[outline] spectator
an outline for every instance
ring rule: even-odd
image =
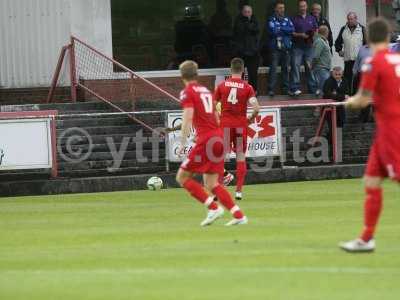
[[[299,0],[299,14],[292,19],[295,30],[293,34],[293,44],[291,66],[290,95],[298,96],[302,94],[300,87],[300,66],[304,64],[306,72],[307,81],[309,93],[315,93],[315,80],[310,70],[311,66],[311,62],[313,55],[313,39],[318,27],[317,23],[315,18],[307,13],[308,9],[307,1],[303,0]]]
[[[372,51],[368,44],[361,47],[354,65],[353,68],[353,90],[355,94],[358,90],[359,85],[361,77],[362,67],[365,63],[366,59],[372,56]],[[372,111],[372,107],[371,105],[361,110],[359,117],[360,121],[364,123],[369,122]]]
[[[361,47],[359,51],[353,67],[353,88],[355,93],[357,92],[359,83],[360,82],[361,72],[362,67],[366,59],[372,56],[372,51],[368,44],[366,44]]]
[[[201,18],[201,8],[198,6],[187,6],[185,8],[184,19],[178,21],[175,25],[175,34],[176,38],[175,43],[175,50],[177,54],[178,65],[179,64],[184,61],[190,59],[195,59],[194,51],[193,51],[195,47],[202,48],[206,57],[204,58],[205,62],[200,62],[202,67],[205,67],[208,63],[208,58],[209,40],[207,27]]]
[[[330,48],[332,49],[333,45],[333,35],[332,30],[330,24],[328,20],[322,16],[322,6],[318,3],[314,3],[312,6],[311,14],[316,18],[318,26],[319,27],[323,26],[323,25],[328,27],[329,31],[328,40]]]
[[[351,95],[355,94],[354,93],[353,84],[353,67],[361,47],[366,44],[366,34],[365,27],[358,22],[358,18],[355,12],[350,12],[347,17],[347,24],[341,28],[339,35],[335,42],[335,48],[339,55],[344,58],[345,65],[344,76],[345,80],[350,84],[351,90]]]
[[[275,5],[275,14],[268,19],[267,26],[267,30],[269,33],[269,47],[271,51],[271,62],[269,74],[268,94],[272,97],[274,96],[274,92],[277,80],[277,68],[279,64],[281,67],[283,94],[287,94],[289,90],[289,77],[290,51],[292,47],[292,36],[294,31],[294,27],[292,22],[289,18],[285,16],[285,4],[281,1],[277,1]]]
[[[343,78],[343,69],[340,67],[335,67],[332,71],[331,75],[325,82],[323,89],[323,97],[326,99],[331,99],[336,102],[341,102],[345,101],[348,97],[349,93],[349,85],[345,78]],[[345,114],[345,110],[343,106],[339,106],[337,109],[337,124],[338,128],[343,128],[345,121],[346,116]],[[331,116],[329,116],[328,118],[329,134],[331,138],[332,128]]]
[[[332,61],[332,56],[331,49],[329,45],[329,29],[326,25],[319,26],[319,33],[317,34],[313,44],[314,50],[314,56],[312,66],[313,72],[317,83],[318,89],[316,93],[317,97],[321,95],[324,85],[325,81],[330,77],[330,73]]]
[[[253,87],[256,92],[257,90],[258,73],[259,63],[259,36],[260,30],[258,22],[253,13],[252,7],[248,5],[244,5],[240,14],[235,20],[234,25],[234,54],[239,57],[243,59],[247,68],[249,78],[249,82]]]

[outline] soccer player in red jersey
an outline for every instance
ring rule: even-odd
[[[221,128],[223,129],[225,137],[225,142],[236,154],[236,175],[237,179],[236,196],[236,200],[242,200],[242,190],[247,172],[246,160],[247,142],[247,129],[248,125],[259,113],[260,109],[253,87],[241,78],[244,71],[244,61],[240,58],[234,58],[231,62],[231,69],[232,75],[230,79],[224,81],[216,87],[215,96],[215,100],[221,103]],[[249,103],[253,110],[251,117],[247,119],[247,111]]]
[[[391,53],[389,49],[390,33],[390,27],[387,21],[381,17],[370,22],[368,29],[369,42],[375,56],[366,61],[362,69],[362,78],[359,92],[356,96],[349,98],[345,105],[349,108],[357,109],[366,107],[372,102],[375,110],[376,130],[365,173],[365,186],[366,196],[364,210],[364,229],[359,239],[339,244],[342,249],[349,252],[371,252],[375,250],[375,243],[374,236],[382,208],[382,181],[388,177],[400,183],[400,55]]]
[[[212,94],[208,89],[197,82],[198,72],[198,67],[196,63],[192,61],[186,61],[180,65],[180,70],[185,87],[180,96],[183,110],[182,131],[181,149],[180,154],[185,149],[192,125],[196,132],[196,144],[180,167],[176,178],[178,183],[183,187],[195,198],[206,206],[209,210],[206,218],[201,224],[201,226],[211,225],[212,223],[223,215],[224,211],[214,200],[214,196],[210,195],[207,190],[212,192],[219,200],[224,207],[231,212],[233,216],[233,220],[226,224],[227,226],[248,224],[248,219],[234,202],[230,194],[219,182],[219,177],[224,173],[224,153],[223,134],[220,128],[219,123],[218,115],[215,108],[215,102]],[[193,178],[193,174],[203,174],[203,179],[205,188]]]

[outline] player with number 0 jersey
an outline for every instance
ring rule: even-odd
[[[247,224],[248,221],[240,209],[234,202],[228,191],[219,182],[219,177],[224,173],[224,153],[223,134],[219,126],[219,122],[212,93],[208,89],[197,82],[198,72],[198,67],[196,63],[192,61],[186,61],[180,65],[180,71],[185,88],[181,93],[181,104],[183,109],[182,132],[181,144],[179,152],[182,156],[188,143],[188,138],[192,125],[196,132],[196,143],[190,152],[188,156],[181,165],[176,178],[178,183],[188,191],[192,196],[205,205],[208,209],[208,213],[206,219],[200,224],[203,226],[210,225],[224,214],[224,210],[214,200],[214,195],[218,198],[220,202],[233,216],[233,220],[226,224],[227,226]],[[193,178],[193,174],[202,174],[205,188]]]

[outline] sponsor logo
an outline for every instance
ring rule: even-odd
[[[276,128],[273,126],[274,122],[274,116],[272,115],[268,115],[263,117],[259,115],[255,120],[255,122],[248,127],[248,137],[253,138],[251,139],[258,138],[265,138],[273,136],[276,134]]]

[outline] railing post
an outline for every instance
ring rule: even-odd
[[[76,102],[77,100],[77,87],[76,68],[75,48],[75,41],[73,37],[71,37],[71,41],[70,50],[69,55],[70,53],[70,70],[71,90],[71,98],[72,102]]]
[[[332,107],[331,110],[332,128],[332,143],[333,159],[334,163],[336,163],[338,162],[338,158],[337,139],[337,112],[336,107]]]
[[[67,50],[70,49],[71,45],[69,45],[63,47],[60,54],[56,68],[52,81],[49,93],[47,99],[47,103],[48,103],[52,102],[59,78],[59,77],[63,64],[66,54]]]
[[[56,116],[52,116],[51,119],[51,132],[52,152],[52,163],[51,176],[53,179],[58,177],[58,168],[57,151],[58,147],[57,146],[57,131],[56,120]]]

